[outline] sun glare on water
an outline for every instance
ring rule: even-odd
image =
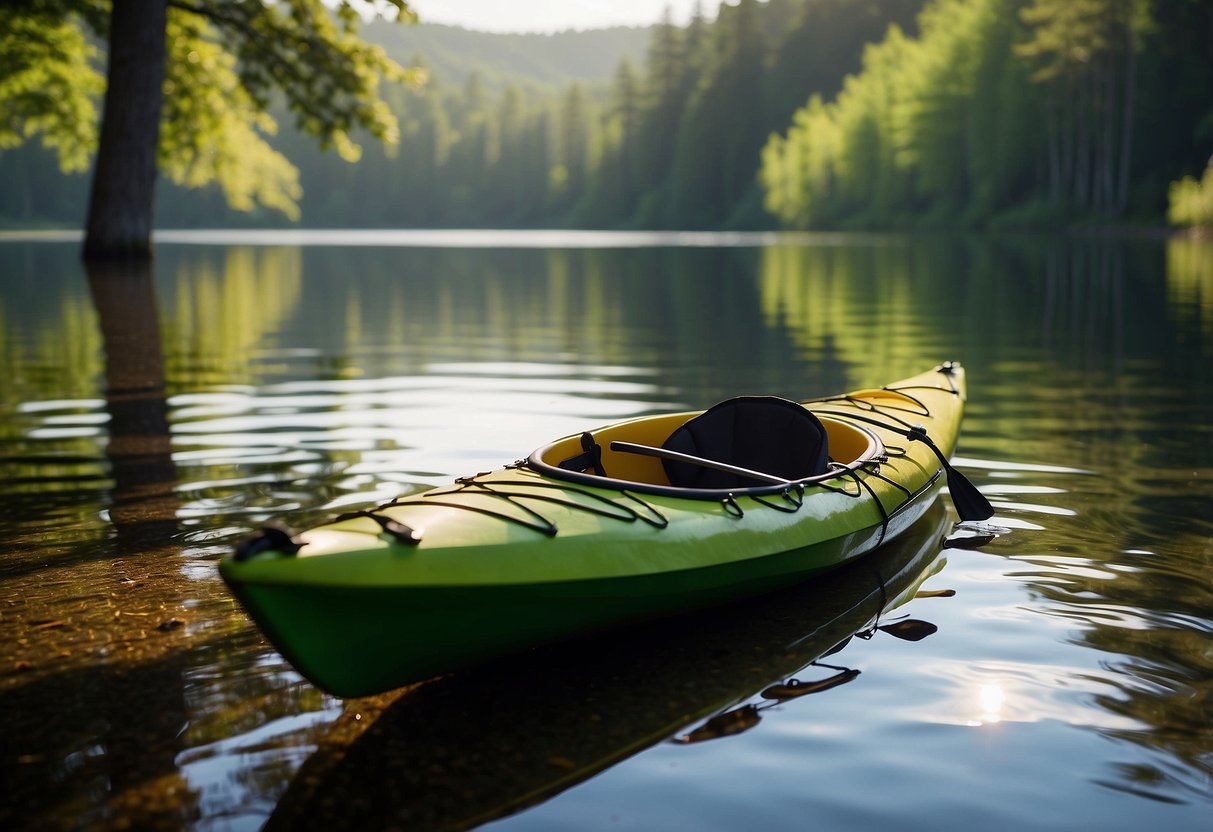
[[[998,684],[982,684],[978,690],[978,715],[974,723],[980,725],[993,724],[1001,721],[1003,708],[1006,700],[1005,690]]]

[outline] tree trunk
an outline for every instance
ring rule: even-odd
[[[1123,70],[1113,56],[1109,56],[1107,63],[1108,68],[1104,79],[1106,86],[1104,93],[1105,99],[1104,122],[1103,162],[1102,166],[1103,174],[1102,187],[1106,213],[1112,216],[1118,215],[1117,180],[1117,141],[1118,137],[1117,116],[1121,103],[1118,99],[1118,69]]]
[[[1066,201],[1073,185],[1076,155],[1075,148],[1075,124],[1078,107],[1075,92],[1075,87],[1072,69],[1066,69],[1064,100],[1060,113],[1062,151],[1061,166],[1062,202]]]
[[[1106,55],[1102,55],[1092,62],[1091,73],[1091,140],[1092,152],[1091,175],[1091,205],[1095,212],[1102,215],[1106,208],[1104,183],[1105,183],[1106,162],[1109,158],[1107,141],[1109,134],[1105,129],[1107,121],[1106,113],[1110,108],[1109,99],[1105,96],[1106,78],[1111,70],[1111,58]]]
[[[1123,215],[1128,204],[1136,90],[1138,36],[1131,23],[1128,27],[1128,39],[1122,110],[1120,152],[1116,206],[1117,216]]]
[[[1058,91],[1055,85],[1051,85],[1045,89],[1046,118],[1045,123],[1048,147],[1047,153],[1048,194],[1050,203],[1057,205],[1061,202],[1062,182],[1062,132],[1061,121],[1063,117],[1062,108],[1058,102]]]
[[[1075,122],[1075,154],[1073,198],[1077,208],[1084,210],[1089,207],[1088,173],[1089,167],[1089,108],[1087,80],[1086,73],[1079,73],[1077,80],[1074,112]]]
[[[94,171],[83,255],[86,260],[113,259],[148,259],[151,255],[151,232],[163,79],[165,73],[167,0],[114,0],[112,7],[107,88],[97,157]]]

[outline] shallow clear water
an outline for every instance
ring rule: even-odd
[[[18,828],[158,826],[212,829],[307,826],[546,829],[1006,828],[1209,829],[1213,787],[1213,246],[1193,241],[525,233],[229,234],[164,233],[151,272],[85,273],[74,240],[0,237],[0,827]],[[633,415],[707,405],[732,394],[760,392],[801,398],[883,383],[958,358],[969,370],[970,402],[957,463],[999,508],[986,527],[957,530],[944,503],[904,541],[853,569],[769,599],[507,659],[387,695],[343,702],[310,687],[263,640],[219,581],[214,565],[233,544],[268,518],[297,526],[512,461],[554,437]],[[761,691],[787,680],[835,682],[810,695],[770,700]],[[888,626],[906,615],[938,629],[915,642]],[[839,652],[804,666],[856,631]]]

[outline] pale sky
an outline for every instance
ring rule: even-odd
[[[601,28],[618,25],[648,25],[656,23],[661,19],[666,8],[670,8],[675,25],[683,25],[690,20],[697,0],[410,0],[409,6],[417,12],[423,24],[427,22],[450,24],[483,31],[504,32],[550,32],[572,29]],[[698,0],[702,5],[704,16],[713,19],[722,0]]]

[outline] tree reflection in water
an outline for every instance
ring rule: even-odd
[[[172,459],[159,326],[150,264],[90,265],[87,276],[105,347],[105,408],[109,416],[105,456],[112,480],[107,509],[113,537],[84,545],[71,565],[31,570],[22,578],[31,591],[22,593],[10,583],[9,596],[25,599],[15,614],[20,619],[23,679],[0,688],[0,733],[18,748],[16,762],[5,775],[6,789],[16,799],[3,806],[26,820],[74,817],[80,825],[108,824],[118,818],[133,825],[182,825],[197,813],[194,798],[176,764],[188,718],[184,675],[187,664],[180,633],[187,625],[186,601],[196,592],[181,571],[175,469]],[[49,584],[66,584],[50,595],[39,588]]]

